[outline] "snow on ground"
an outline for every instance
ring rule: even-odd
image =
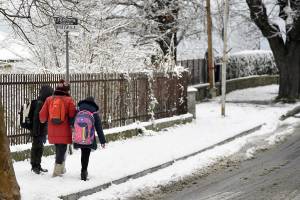
[[[129,130],[138,129],[142,129],[142,130],[146,129],[144,127],[165,122],[168,122],[176,120],[182,120],[187,119],[192,117],[193,115],[189,113],[178,116],[175,116],[167,118],[157,119],[153,121],[144,122],[140,122],[138,121],[134,123],[120,127],[116,127],[103,130],[105,135],[111,134],[114,134]],[[13,152],[15,152],[27,150],[31,148],[31,143],[29,143],[27,144],[15,145],[10,147],[10,151]],[[47,142],[44,146],[52,145]]]
[[[299,119],[295,118],[289,118],[286,120],[277,124],[280,126],[287,126],[282,130],[278,131],[275,133],[271,135],[265,139],[268,143],[269,145],[273,145],[284,140],[285,140],[286,137],[290,135],[294,132],[295,127],[299,125]]]
[[[135,196],[142,195],[145,191],[148,193],[154,193],[156,189],[160,186],[165,185],[173,181],[179,181],[185,177],[197,172],[200,169],[208,167],[212,164],[223,158],[234,154],[241,150],[241,148],[249,142],[257,140],[257,137],[270,134],[271,129],[264,127],[263,129],[247,136],[237,139],[231,142],[226,144],[204,152],[195,156],[189,158],[185,160],[179,161],[171,166],[140,178],[127,181],[128,182],[118,185],[113,185],[107,189],[89,196],[83,197],[79,200],[110,200],[131,199]],[[273,134],[265,139],[265,140],[270,142],[270,144],[274,144],[275,140],[272,139],[278,138],[278,135],[282,139],[290,133],[293,128],[297,125],[299,126],[299,119],[291,118],[284,122],[278,122],[282,125],[284,124],[290,126],[287,131],[283,131],[277,134],[278,133]],[[247,150],[245,155],[245,159],[250,159],[254,158],[254,155],[258,149],[257,147],[252,147]],[[276,143],[280,140],[276,139]]]
[[[251,88],[240,90],[234,91],[226,95],[226,100],[229,101],[268,101],[273,100],[275,99],[277,94],[278,94],[278,85],[270,85],[268,86],[259,87],[255,88]]]
[[[60,195],[64,195],[103,184],[130,174],[138,172],[174,159],[194,152],[217,143],[260,124],[266,123],[262,130],[252,134],[265,134],[274,131],[279,124],[278,117],[296,105],[277,104],[275,105],[226,104],[226,117],[221,117],[221,108],[218,99],[214,101],[203,103],[197,105],[197,119],[190,124],[177,126],[154,134],[148,134],[130,139],[109,143],[106,149],[99,149],[91,154],[89,169],[89,181],[85,182],[79,180],[80,170],[80,152],[76,151],[72,156],[68,156],[66,163],[67,173],[62,177],[51,178],[51,174],[54,164],[54,156],[43,158],[42,163],[43,167],[48,168],[50,172],[43,175],[36,175],[30,172],[30,161],[15,162],[14,165],[18,181],[21,188],[22,199],[28,200],[43,199],[56,199]],[[122,198],[126,195],[132,194],[141,188],[161,183],[188,174],[196,168],[211,164],[215,159],[221,156],[227,156],[239,150],[246,140],[244,137],[227,145],[219,147],[189,159],[185,162],[179,162],[167,169],[158,172],[141,179],[133,180],[119,186],[114,186],[98,194],[85,198],[86,199],[115,199]],[[261,97],[265,91],[276,91],[276,86],[270,86],[268,87],[262,87],[248,91],[247,94],[249,98]],[[235,92],[227,96],[234,98],[240,98],[239,92]],[[270,98],[273,98],[277,95],[274,93]]]
[[[158,185],[164,185],[172,181],[178,181],[185,177],[183,176],[188,176],[195,172],[199,169],[207,167],[211,164],[215,162],[220,158],[225,156],[229,156],[239,151],[242,146],[247,142],[247,138],[241,138],[223,146],[219,146],[213,149],[189,158],[183,161],[179,161],[171,166],[153,173],[141,178],[135,179],[119,185],[113,185],[107,189],[89,196],[83,197],[79,200],[117,200],[124,199],[141,194],[141,192],[145,191],[150,192],[154,192]]]

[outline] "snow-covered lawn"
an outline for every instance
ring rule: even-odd
[[[217,143],[260,124],[265,123],[261,131],[252,134],[263,134],[272,132],[279,124],[278,117],[296,105],[277,104],[273,105],[229,104],[226,105],[226,117],[221,117],[221,108],[217,98],[215,101],[204,103],[197,105],[197,119],[190,124],[177,126],[157,133],[149,132],[144,135],[131,139],[109,143],[106,148],[92,152],[89,167],[89,176],[90,180],[86,182],[80,181],[80,152],[76,150],[72,157],[68,155],[66,163],[67,173],[62,177],[51,178],[51,174],[54,164],[54,156],[43,158],[41,165],[51,171],[43,175],[36,175],[30,172],[30,161],[15,162],[14,165],[18,181],[21,188],[22,199],[26,200],[41,199],[57,199],[58,196],[72,193],[103,184],[130,174],[135,173],[171,160],[194,152]],[[213,162],[214,159],[220,156],[227,156],[237,151],[244,144],[244,140],[239,139],[230,143],[230,145],[225,145],[191,158],[184,162],[178,162],[169,168],[143,178],[113,187],[98,194],[84,198],[87,199],[119,199],[118,195],[131,194],[127,191],[135,192],[140,185],[152,185],[189,173],[192,169],[201,167]],[[274,98],[279,87],[275,85],[252,89],[247,92],[248,97],[254,99],[263,95],[266,91],[270,91],[272,95],[267,98]],[[228,98],[240,98],[239,91],[228,94]],[[291,124],[294,120],[286,122]],[[185,163],[183,168],[181,163]]]
[[[267,86],[255,88],[251,88],[240,90],[234,91],[228,94],[226,98],[227,101],[267,101],[274,100],[276,96],[278,93],[278,85],[269,85],[271,86]]]

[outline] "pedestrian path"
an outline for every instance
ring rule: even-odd
[[[21,188],[22,199],[29,200],[46,199],[58,199],[58,196],[65,195],[98,186],[105,183],[130,175],[192,153],[200,150],[220,142],[263,123],[267,124],[262,128],[266,131],[271,131],[278,122],[278,117],[295,105],[280,105],[272,106],[270,105],[262,106],[247,104],[227,104],[226,109],[227,113],[225,118],[221,116],[221,108],[218,100],[197,104],[197,118],[190,124],[176,126],[160,132],[147,132],[143,135],[130,139],[108,143],[106,149],[99,149],[91,154],[89,169],[89,181],[84,182],[80,180],[80,151],[75,151],[73,155],[68,155],[66,162],[67,173],[62,177],[51,178],[51,173],[54,166],[54,156],[43,158],[42,163],[43,167],[47,168],[50,172],[42,175],[36,175],[30,171],[30,165],[29,161],[15,162],[14,166],[18,182]],[[273,86],[272,90],[276,90],[276,86]]]

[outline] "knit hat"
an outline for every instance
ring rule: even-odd
[[[70,86],[69,83],[62,79],[61,79],[56,87],[56,91],[67,92],[70,90]]]

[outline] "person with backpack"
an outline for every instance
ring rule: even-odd
[[[32,101],[31,104],[30,109],[32,113],[31,116],[32,128],[30,129],[30,133],[32,137],[31,158],[31,164],[32,168],[31,169],[34,173],[39,174],[42,172],[48,172],[48,170],[41,167],[41,160],[43,153],[44,144],[46,141],[47,129],[47,125],[45,122],[44,124],[40,122],[39,117],[39,113],[47,97],[48,97],[52,95],[54,90],[51,86],[47,85],[43,85],[39,91],[39,95],[37,99]]]
[[[96,130],[102,148],[105,148],[105,144],[106,142],[102,127],[101,120],[99,114],[99,106],[95,102],[94,97],[88,97],[78,103],[78,111],[75,118],[74,123],[74,129],[73,136],[74,148],[76,149],[81,148],[81,180],[87,181],[88,172],[87,169],[88,167],[90,154],[91,150],[97,150],[97,144],[95,136],[95,132]]]
[[[52,177],[61,176],[66,172],[65,165],[65,158],[68,144],[72,144],[72,136],[71,125],[72,121],[75,116],[76,112],[74,100],[72,98],[69,93],[70,87],[68,83],[61,79],[55,90],[53,96],[48,97],[45,102],[39,114],[40,121],[43,123],[48,122],[48,140],[50,144],[54,144],[56,153],[54,170]]]

